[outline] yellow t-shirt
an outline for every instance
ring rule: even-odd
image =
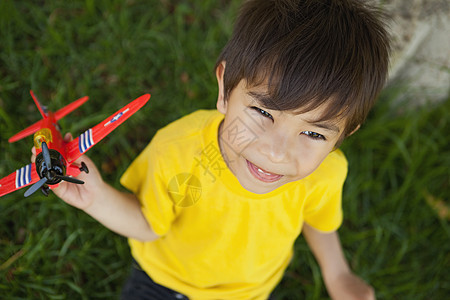
[[[216,111],[201,110],[193,113],[170,124],[158,132],[150,143],[131,165],[120,180],[122,184],[137,195],[141,202],[144,215],[155,232],[161,237],[151,243],[129,239],[133,257],[155,282],[182,293],[193,299],[266,299],[281,278],[292,257],[293,244],[300,233],[304,222],[321,231],[335,231],[342,222],[341,197],[342,188],[347,172],[347,161],[340,150],[331,152],[317,170],[302,180],[287,184],[267,194],[255,194],[245,190],[227,167],[221,155],[218,144],[218,128],[224,116]]]

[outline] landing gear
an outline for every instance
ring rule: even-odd
[[[84,162],[81,162],[81,168],[80,166],[79,170],[88,174],[89,173],[89,169],[88,168]]]
[[[50,188],[46,185],[45,185],[41,187],[41,190],[43,194],[47,197],[48,197],[50,190]]]

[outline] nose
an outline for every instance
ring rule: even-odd
[[[269,132],[260,139],[260,152],[269,160],[274,163],[281,163],[289,161],[289,146],[290,148],[288,135],[286,132],[278,131]]]

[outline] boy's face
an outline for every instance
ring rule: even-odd
[[[345,123],[336,121],[316,122],[325,108],[321,107],[305,113],[297,114],[290,112],[265,109],[258,103],[258,98],[266,95],[265,86],[251,87],[246,87],[246,81],[242,80],[231,93],[228,99],[224,102],[222,77],[218,69],[219,93],[217,109],[226,116],[219,129],[219,143],[222,154],[228,166],[243,187],[248,191],[259,194],[268,193],[290,182],[296,181],[306,177],[314,171],[334,148],[344,129]]]

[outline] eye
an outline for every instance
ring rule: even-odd
[[[264,117],[271,118],[269,119],[273,120],[273,118],[271,114],[264,110],[257,107],[254,107],[254,106],[250,108],[256,111],[260,114],[264,116]]]
[[[325,141],[326,139],[324,135],[311,131],[305,131],[301,132],[301,133],[307,136],[312,139],[317,140],[323,140]]]

